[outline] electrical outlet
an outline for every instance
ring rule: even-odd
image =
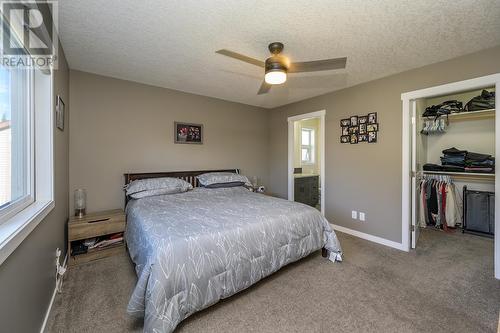
[[[352,211],[352,219],[357,219],[357,211]]]
[[[364,212],[360,212],[359,215],[359,220],[361,221],[365,221],[365,214]]]

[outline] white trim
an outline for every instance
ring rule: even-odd
[[[494,247],[494,274],[496,279],[500,279],[500,211],[500,177],[499,175],[500,171],[500,167],[497,162],[495,169],[495,213],[495,224]],[[500,83],[500,76],[495,84],[496,94],[495,105],[496,109],[495,114],[495,156],[498,157],[500,156],[500,114],[499,110],[500,106],[500,99],[499,95]]]
[[[402,159],[402,208],[402,246],[404,251],[410,251],[410,218],[411,212],[410,179],[410,153],[409,149],[410,143],[410,124],[411,120],[410,113],[410,105],[409,100],[403,100],[402,131],[402,141],[403,146]],[[404,147],[408,147],[408,149],[404,149]]]
[[[317,118],[323,116],[325,116],[326,112],[326,110],[321,110],[319,111],[311,112],[309,113],[292,116],[288,117],[287,120],[288,122],[293,121],[301,120],[311,118]]]
[[[430,98],[450,94],[464,92],[470,90],[480,89],[488,87],[492,87],[495,83],[500,82],[500,73],[496,74],[480,77],[462,81],[445,84],[438,86],[426,88],[409,92],[403,93],[401,95],[401,100],[409,100],[423,98]]]
[[[57,278],[56,280],[55,287],[50,301],[40,330],[40,333],[44,333],[50,314],[57,294],[58,287],[57,282]],[[69,248],[68,251],[66,255],[63,263],[63,267],[66,267],[68,257],[69,253]],[[57,277],[57,273],[56,271],[56,275]],[[62,276],[61,279],[63,278]]]
[[[326,110],[317,111],[293,116],[287,118],[288,126],[288,196],[288,200],[293,201],[294,199],[294,188],[293,184],[294,180],[293,174],[294,168],[294,122],[305,119],[316,118],[320,118],[320,133],[319,137],[320,155],[320,173],[321,195],[321,211],[322,215],[325,215],[325,194],[326,192],[325,183],[325,120]]]
[[[411,133],[410,128],[411,121],[410,110],[410,101],[421,98],[428,98],[452,94],[495,86],[497,92],[500,87],[500,73],[486,76],[418,90],[401,94],[403,118],[402,131],[402,210],[402,242],[404,250],[409,251],[411,213],[410,189],[411,185],[410,144],[410,137]],[[495,155],[500,157],[500,97],[496,93],[495,126]],[[495,278],[500,279],[500,232],[496,232],[494,238],[494,264]],[[500,166],[497,165],[495,169],[495,192],[499,193],[500,189]],[[500,195],[495,195],[495,211],[500,212]],[[500,214],[495,213],[495,229],[500,231]]]
[[[399,243],[383,238],[355,230],[341,226],[333,224],[331,224],[334,230],[335,230],[351,235],[370,241],[376,243],[383,245],[400,250],[405,250],[402,243]]]

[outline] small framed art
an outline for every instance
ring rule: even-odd
[[[342,127],[341,126],[342,136],[349,135],[349,127]]]
[[[369,124],[373,124],[377,123],[377,113],[375,112],[371,113],[369,113],[368,116],[368,122]]]
[[[357,126],[358,124],[358,116],[351,116],[350,119],[350,126]]]
[[[188,123],[174,122],[174,142],[181,144],[203,144],[203,124],[192,124]]]
[[[360,123],[359,126],[359,134],[366,134],[367,132],[367,124],[365,123]]]
[[[367,132],[377,132],[379,129],[378,123],[373,123],[375,124],[367,124]]]
[[[339,122],[341,123],[341,127],[345,127],[348,126],[346,127],[350,126],[350,119],[343,119]]]
[[[62,99],[60,95],[57,95],[56,100],[56,126],[59,130],[64,131],[65,113],[65,104]]]
[[[349,143],[350,141],[350,136],[348,135],[344,135],[346,136],[341,136],[340,138],[340,142],[343,143]]]
[[[358,142],[358,135],[356,134],[351,134],[350,139],[350,143],[353,144],[357,144]]]
[[[368,132],[368,143],[376,143],[377,141],[377,132]]]
[[[358,119],[359,124],[366,124],[368,121],[368,116],[359,116]]]
[[[368,140],[368,134],[359,134],[358,137],[358,142],[367,142]]]

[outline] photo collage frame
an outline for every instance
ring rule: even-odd
[[[365,115],[357,116],[352,116],[346,119],[342,119],[340,122],[341,130],[340,142],[347,144],[356,144],[364,142],[371,143],[376,143],[379,129],[378,117],[376,112]]]

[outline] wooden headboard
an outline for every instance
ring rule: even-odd
[[[211,170],[189,171],[160,172],[144,173],[128,173],[124,174],[125,180],[125,185],[127,185],[131,182],[135,180],[154,178],[167,177],[178,178],[190,183],[194,187],[199,187],[199,183],[196,177],[202,174],[212,172],[228,172],[235,173],[239,174],[239,169],[227,169],[223,170]],[[129,199],[125,194],[125,205]]]

